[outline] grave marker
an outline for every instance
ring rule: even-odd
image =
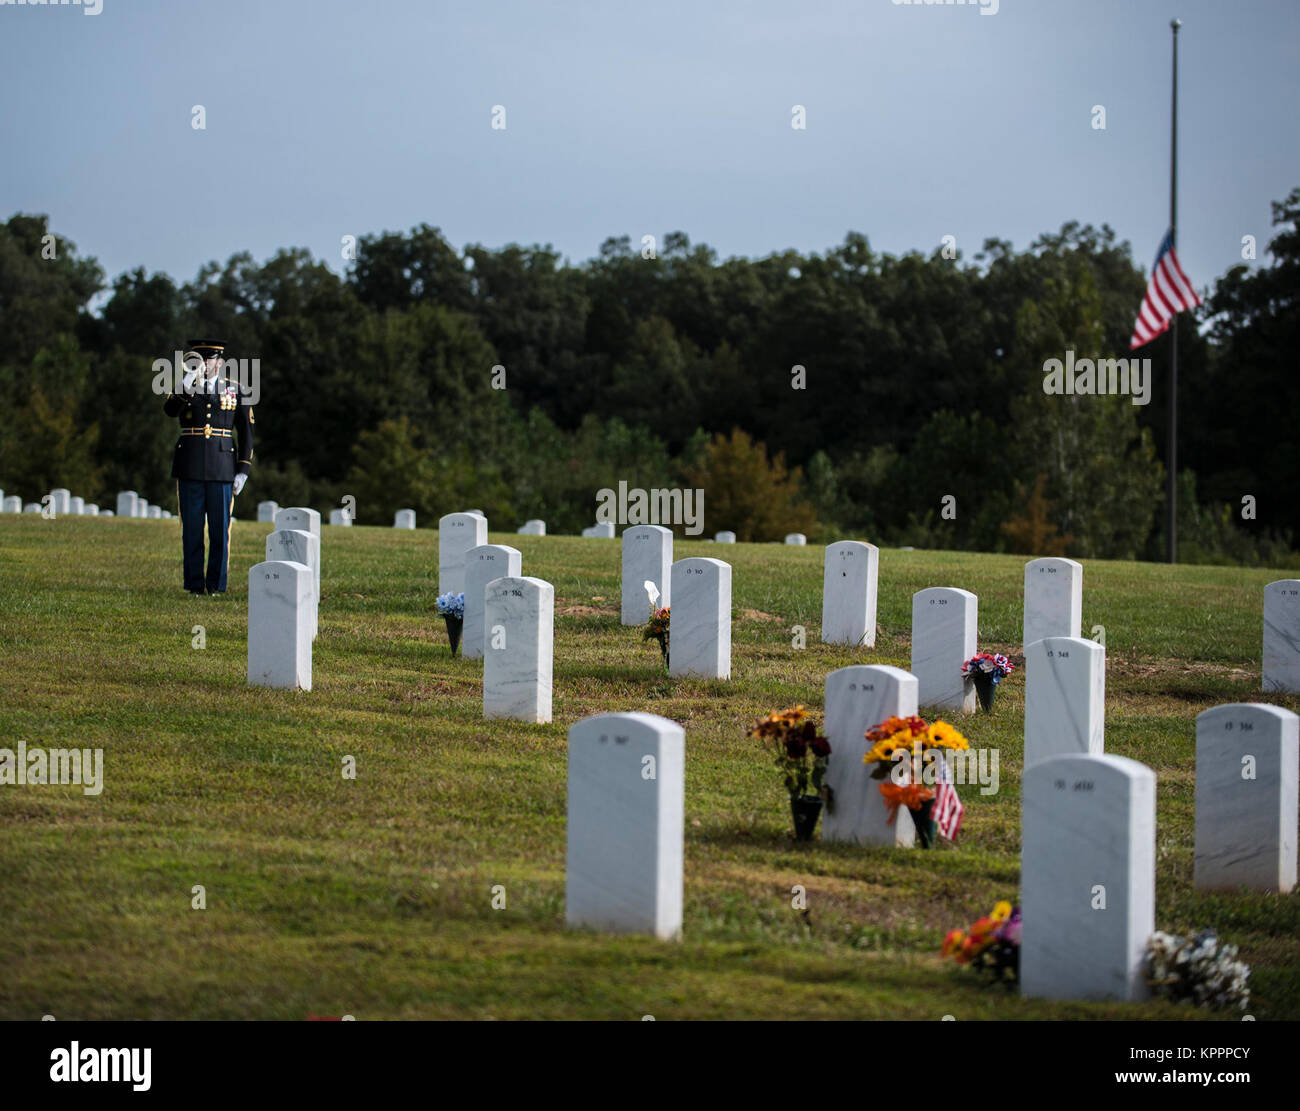
[[[872,778],[873,767],[862,763],[869,746],[865,739],[866,730],[892,716],[905,717],[917,715],[918,682],[915,676],[896,667],[884,665],[857,665],[838,669],[827,676],[825,688],[825,730],[832,749],[827,766],[826,784],[833,792],[831,804],[823,813],[822,840],[872,845],[913,846],[916,832],[909,809],[900,806],[892,823],[887,805],[878,788],[882,781]]]
[[[465,581],[465,600],[462,631],[463,636],[461,651],[464,658],[483,658],[485,641],[484,632],[485,594],[487,585],[498,578],[518,578],[521,574],[521,553],[515,548],[504,545],[485,544],[471,549],[466,556],[464,577]]]
[[[305,530],[294,530],[278,529],[268,534],[265,545],[265,557],[268,562],[277,561],[299,563],[312,569],[312,602],[310,618],[311,635],[314,639],[318,633],[319,598],[316,593],[315,565],[319,561],[320,539]]]
[[[669,940],[680,938],[683,906],[684,732],[679,724],[654,715],[635,712],[597,715],[577,722],[569,729],[566,852],[566,924],[618,933],[645,933]]]
[[[1031,560],[1025,564],[1024,579],[1022,652],[1035,641],[1048,637],[1079,637],[1081,633],[1082,589],[1083,567],[1076,561],[1055,556]]]
[[[314,606],[312,569],[300,563],[268,560],[249,569],[248,648],[248,685],[311,691],[312,685],[312,643],[311,614]]]
[[[1105,648],[1088,639],[1061,636],[1044,638],[1028,645],[1025,654],[1024,766],[1055,756],[1074,754],[1100,754],[1104,752],[1105,674]]]
[[[911,672],[918,678],[920,706],[969,713],[974,712],[976,695],[973,683],[967,682],[961,671],[962,665],[977,653],[977,598],[973,593],[957,588],[937,587],[923,590],[913,594],[912,619]]]
[[[394,528],[401,529],[408,529],[412,530],[416,528],[416,515],[414,509],[399,509],[395,515]]]
[[[825,549],[822,619],[822,643],[870,647],[875,645],[879,548],[866,543],[854,541],[841,541],[830,545]]]
[[[625,529],[622,538],[621,624],[626,625],[645,625],[649,618],[649,602],[644,583],[651,580],[661,595],[657,607],[670,607],[671,587],[671,569],[673,561],[673,535],[670,529],[656,525],[639,525]]]
[[[1020,959],[1021,995],[1054,999],[1144,999],[1147,993],[1143,970],[1145,948],[1155,925],[1155,775],[1150,768],[1127,758],[1110,755],[1070,755],[1050,758],[1026,768],[1023,779],[1021,902],[1023,923]]]
[[[1300,766],[1300,717],[1286,709],[1258,703],[1234,703],[1215,707],[1198,714],[1196,735],[1194,888],[1198,890],[1232,890],[1241,887],[1286,895],[1295,888],[1297,876],[1297,782]]]
[[[485,654],[483,688],[485,718],[506,718],[539,723],[550,722],[552,715],[552,670],[554,591],[552,584],[536,578],[515,576],[494,580],[486,586],[484,617]]]
[[[730,679],[731,652],[732,567],[718,559],[693,557],[672,563],[669,581],[673,607],[670,635],[669,670],[673,678],[689,677]]]
[[[1289,579],[1272,582],[1265,589],[1263,628],[1263,651],[1262,690],[1295,693],[1300,691],[1300,579]]]
[[[439,594],[463,592],[465,556],[473,548],[487,544],[488,523],[484,517],[476,513],[460,512],[445,515],[439,519]]]
[[[274,523],[276,515],[280,508],[277,502],[270,500],[266,500],[258,503],[256,520],[260,523]]]

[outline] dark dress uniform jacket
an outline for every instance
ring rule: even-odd
[[[253,408],[242,395],[237,384],[221,380],[215,393],[205,393],[201,384],[196,385],[194,394],[169,394],[164,405],[166,415],[180,417],[180,434],[175,448],[171,475],[176,479],[231,483],[236,474],[250,474],[253,455]]]

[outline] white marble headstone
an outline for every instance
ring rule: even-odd
[[[265,544],[265,557],[268,562],[275,561],[301,563],[313,569],[310,626],[313,639],[318,633],[319,599],[315,592],[315,566],[319,558],[320,543],[319,538],[304,530],[286,530],[280,529],[268,533]]]
[[[516,578],[522,575],[522,558],[519,550],[505,545],[486,544],[470,549],[466,556],[464,577],[465,583],[465,601],[463,619],[461,653],[466,658],[484,658],[484,621],[486,586],[499,578]]]
[[[68,515],[80,516],[84,514],[85,503],[83,498],[79,496],[73,496],[68,499]]]
[[[649,620],[649,602],[644,583],[651,580],[660,593],[659,607],[671,606],[671,569],[673,561],[673,535],[670,529],[657,525],[637,525],[624,530],[622,541],[621,624],[626,625],[643,625]]]
[[[96,516],[100,515],[100,507],[95,503],[88,503],[84,505],[83,511],[83,515],[90,516]]]
[[[911,671],[917,678],[919,704],[924,707],[970,713],[976,708],[975,686],[962,675],[961,667],[977,653],[977,597],[972,593],[958,588],[934,587],[913,594],[912,618]]]
[[[715,538],[715,542],[720,543],[736,544],[736,535],[733,531],[727,530],[716,532]]]
[[[1155,772],[1128,758],[1111,755],[1071,755],[1051,758],[1026,768],[1023,779],[1021,903],[1023,921],[1020,960],[1021,995],[1054,999],[1102,999],[1139,1000],[1148,995],[1144,975],[1144,949],[1155,926]]]
[[[614,538],[615,534],[615,527],[613,523],[603,522],[583,529],[580,535],[584,538]]]
[[[146,498],[138,498],[135,503],[135,510],[133,516],[137,518],[144,519],[149,516],[149,504]]]
[[[122,491],[117,495],[116,504],[116,517],[135,517],[135,509],[138,498],[138,494],[134,491]]]
[[[785,535],[784,544],[794,546],[806,546],[807,540],[805,535],[801,533],[793,533]]]
[[[249,571],[248,646],[248,685],[310,691],[312,687],[312,640],[311,617],[314,607],[312,570],[304,564],[280,561],[269,561],[252,566]]]
[[[270,500],[266,500],[258,503],[257,510],[257,521],[260,523],[274,523],[276,514],[280,508],[277,502]]]
[[[113,510],[101,510],[98,515],[104,517],[114,517],[115,515]]]
[[[6,496],[3,500],[3,511],[7,513],[22,513],[22,502],[20,496]]]
[[[1025,677],[1024,766],[1062,754],[1101,754],[1104,750],[1105,676],[1105,648],[1097,642],[1076,637],[1048,637],[1032,643],[1025,650]]]
[[[1262,690],[1295,693],[1300,692],[1300,578],[1271,582],[1265,589],[1263,629],[1263,651]]]
[[[1295,888],[1297,876],[1297,778],[1300,773],[1300,717],[1288,710],[1256,702],[1220,705],[1198,715],[1196,736],[1194,889],[1231,890],[1242,887],[1259,891],[1287,894]]]
[[[487,544],[488,522],[482,515],[466,512],[446,514],[439,519],[439,594],[464,592],[464,575],[465,557],[471,549]]]
[[[42,513],[42,506],[38,503],[26,503],[23,507],[23,512],[29,514],[33,513],[38,514]]]
[[[876,630],[878,563],[879,551],[874,545],[855,541],[842,541],[826,546],[824,565],[822,622],[822,643],[874,647]]]
[[[913,846],[916,830],[908,808],[901,805],[891,823],[889,809],[878,788],[882,781],[872,778],[873,767],[862,762],[870,746],[865,739],[866,730],[892,716],[907,717],[917,714],[917,677],[896,667],[884,665],[857,665],[838,669],[827,676],[825,688],[825,731],[832,750],[827,765],[826,784],[833,790],[832,804],[823,812],[822,841],[838,841],[869,845]]]
[[[416,512],[412,509],[399,509],[395,515],[394,528],[401,529],[408,529],[412,530],[416,528]]]
[[[329,522],[330,526],[345,527],[350,527],[352,523],[350,513],[345,509],[333,509],[330,511]]]
[[[525,535],[546,536],[546,524],[544,520],[536,519],[530,519],[523,524],[516,532],[520,535]]]
[[[647,933],[667,940],[680,938],[683,906],[684,732],[679,724],[644,712],[601,714],[578,721],[569,729],[566,855],[566,924],[617,933]]]
[[[319,512],[307,507],[287,507],[277,510],[274,520],[274,530],[295,530],[308,531],[321,541],[321,516]],[[314,590],[318,605],[321,597],[321,574],[323,562],[323,545],[318,545],[317,560],[312,569],[314,577]]]
[[[500,578],[489,583],[485,589],[484,630],[484,669],[483,690],[485,718],[505,718],[542,723],[552,721],[552,681],[554,590],[551,584],[537,578],[516,576]]]
[[[148,508],[148,517],[151,519],[160,519],[162,511],[160,506],[156,505],[150,505]]]
[[[1035,641],[1048,637],[1080,637],[1081,629],[1083,567],[1078,561],[1057,557],[1045,557],[1025,563],[1023,610],[1023,632],[1022,651]]]
[[[71,494],[67,488],[56,488],[50,491],[51,503],[55,517],[70,515]]]
[[[670,586],[672,605],[669,644],[669,673],[674,678],[730,679],[731,666],[732,568],[728,563],[712,558],[691,557],[676,562],[671,565]]]

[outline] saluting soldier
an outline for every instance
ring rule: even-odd
[[[179,418],[180,432],[174,452],[172,475],[177,481],[178,507],[182,528],[184,589],[196,595],[225,593],[227,586],[230,524],[234,497],[242,491],[250,472],[253,455],[253,410],[237,384],[222,374],[224,343],[210,340],[190,340],[184,362],[186,367],[181,394],[168,394],[164,407],[165,414]],[[206,579],[204,572],[204,526],[206,521],[208,538]]]

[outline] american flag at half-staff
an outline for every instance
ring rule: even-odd
[[[1139,310],[1130,348],[1138,348],[1164,333],[1177,313],[1199,306],[1202,302],[1182,268],[1173,244],[1172,232],[1167,232],[1161,243],[1150,277],[1144,299]]]
[[[955,840],[961,825],[964,809],[956,790],[946,756],[942,756],[937,762],[938,766],[935,801],[932,813],[937,832],[950,841]]]

